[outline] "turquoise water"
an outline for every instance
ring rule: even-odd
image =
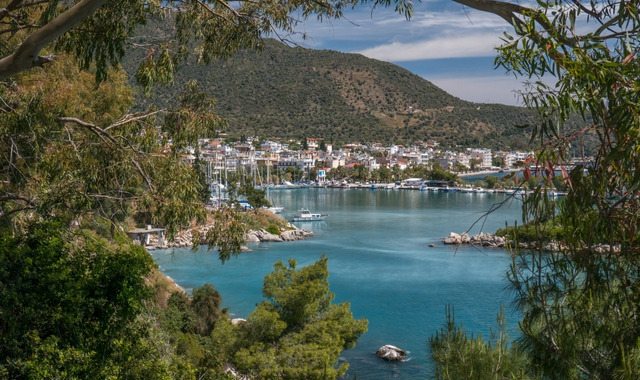
[[[464,232],[494,204],[506,200],[507,196],[502,194],[434,193],[415,191],[379,190],[300,189],[272,191],[269,196],[275,206],[284,206],[290,215],[301,207],[328,214],[326,221],[310,223],[301,226],[316,232],[314,237],[304,241],[281,243],[263,243],[252,246],[252,252],[240,255],[221,266],[216,254],[182,249],[151,252],[162,270],[187,289],[211,282],[222,293],[224,306],[237,316],[246,316],[261,300],[262,278],[271,271],[276,260],[296,259],[300,265],[310,264],[324,254],[329,258],[330,284],[338,302],[350,302],[354,315],[369,320],[369,331],[361,337],[356,348],[343,352],[343,358],[350,363],[349,378],[366,379],[428,379],[432,377],[433,365],[430,359],[427,341],[445,322],[445,305],[454,306],[456,319],[470,332],[486,335],[496,326],[495,319],[501,305],[505,305],[509,326],[515,326],[516,318],[511,308],[505,273],[511,261],[506,251],[468,247],[455,248],[441,244],[441,239],[451,231]],[[488,233],[520,218],[520,204],[510,199],[499,209],[477,223],[472,232],[478,232],[480,227]],[[387,363],[375,357],[374,351],[383,344],[392,344],[410,351],[411,360],[401,363]]]

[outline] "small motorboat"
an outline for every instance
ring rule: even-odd
[[[300,209],[297,214],[295,214],[291,220],[291,221],[296,222],[302,222],[321,221],[325,219],[327,215],[326,214],[314,213],[311,212],[307,209]]]

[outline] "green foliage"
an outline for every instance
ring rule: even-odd
[[[218,292],[210,284],[206,284],[194,290],[191,298],[182,292],[173,293],[169,299],[166,308],[156,308],[152,310],[157,316],[161,329],[166,335],[167,340],[175,350],[178,360],[188,364],[198,378],[209,378],[213,379],[224,378],[223,371],[224,365],[227,364],[225,352],[219,346],[213,344],[216,340],[214,331],[220,329],[219,325],[224,325],[229,323],[226,311],[220,309],[221,298]],[[228,340],[227,344],[237,338],[225,336]]]
[[[485,184],[487,188],[491,189],[496,188],[499,181],[499,180],[497,177],[493,176],[486,176],[484,179]]]
[[[62,2],[58,0],[48,0],[33,2],[15,1],[7,4],[0,16],[0,22],[5,25],[0,42],[0,78],[52,61],[52,57],[42,57],[39,50],[48,47],[57,52],[65,52],[73,55],[85,70],[95,66],[96,82],[107,80],[109,68],[117,66],[124,54],[125,47],[139,25],[143,25],[151,18],[165,22],[170,20],[174,27],[170,33],[152,33],[154,40],[151,45],[141,44],[132,46],[145,50],[145,58],[138,62],[135,76],[149,93],[150,85],[171,81],[175,64],[185,59],[193,51],[197,59],[209,63],[215,58],[227,57],[242,48],[256,48],[261,46],[263,37],[285,31],[292,34],[300,18],[316,17],[321,19],[342,17],[344,8],[364,3],[387,7],[394,3],[396,12],[409,18],[412,12],[412,3],[404,0],[380,0],[368,1],[358,0],[322,1],[296,0],[284,2],[265,2],[239,1],[232,6],[224,1],[173,1],[112,0],[90,3]]]
[[[238,349],[233,356],[233,363],[244,373],[262,378],[293,379],[336,379],[347,371],[346,363],[336,366],[337,359],[341,351],[354,345],[358,337],[366,331],[366,320],[354,320],[348,304],[332,304],[333,294],[328,290],[327,274],[327,258],[322,258],[318,262],[297,270],[295,261],[290,260],[288,267],[279,262],[274,267],[274,272],[265,277],[263,292],[268,301],[260,304],[239,329],[243,337],[238,344]]]
[[[88,73],[79,72],[66,58],[60,56],[60,61],[51,66],[49,71],[24,75],[11,87],[0,84],[0,95],[12,107],[0,110],[0,147],[6,153],[2,173],[7,179],[0,186],[3,197],[3,219],[17,228],[38,218],[54,216],[69,221],[87,215],[106,219],[115,224],[120,224],[135,211],[151,213],[154,222],[167,226],[171,233],[197,219],[204,219],[204,209],[200,200],[201,188],[193,169],[174,156],[162,152],[162,140],[155,125],[155,114],[139,115],[125,114],[131,105],[132,95],[122,72],[111,72],[111,80],[96,87]]]
[[[321,137],[339,142],[366,141],[385,142],[409,142],[423,140],[434,140],[446,147],[463,146],[484,146],[497,149],[528,147],[527,131],[514,126],[533,123],[535,114],[525,109],[501,105],[480,105],[463,101],[448,94],[422,78],[391,64],[369,59],[360,55],[288,47],[275,41],[266,40],[261,51],[244,50],[224,60],[215,60],[209,65],[202,65],[195,61],[185,61],[176,73],[174,85],[158,87],[149,97],[139,101],[146,106],[165,107],[175,99],[182,84],[195,78],[208,93],[217,97],[217,112],[229,122],[229,135],[236,137],[258,135],[294,139],[295,143],[289,147],[305,149],[307,137]],[[125,57],[124,66],[129,73],[134,72],[143,52],[132,51]],[[149,36],[167,27],[151,23],[139,34]],[[415,108],[407,129],[403,123],[409,106]]]
[[[241,194],[246,196],[247,200],[252,207],[256,209],[263,207],[267,207],[272,206],[266,197],[265,190],[255,188],[252,184],[248,182],[244,182],[240,189],[237,191]]]
[[[328,179],[337,180],[348,179],[354,181],[370,181],[387,183],[395,181],[399,181],[410,178],[422,178],[428,180],[440,180],[458,182],[458,176],[435,165],[430,169],[425,165],[413,165],[401,171],[397,166],[390,168],[383,167],[370,171],[361,165],[357,165],[352,168],[340,167],[336,169],[332,169],[327,175]]]
[[[568,237],[564,227],[560,224],[558,218],[545,223],[533,224],[535,223],[505,227],[496,231],[496,235],[508,238],[509,240],[517,242],[541,242],[546,243],[552,241],[561,242],[565,241]]]
[[[246,226],[243,222],[239,213],[229,208],[221,208],[213,212],[212,217],[214,222],[210,229],[207,231],[206,240],[210,248],[217,247],[220,260],[223,262],[229,259],[233,255],[239,253],[244,242],[244,238],[246,230]]]
[[[456,325],[452,309],[447,309],[446,321],[445,325],[435,336],[431,337],[429,342],[434,360],[436,364],[436,379],[446,380],[469,379],[512,379],[516,380],[539,379],[526,355],[515,346],[509,347],[508,337],[505,330],[504,313],[500,312],[497,319],[499,330],[497,334],[492,332],[490,339],[487,343],[481,336],[470,338],[460,325]]]
[[[276,309],[281,318],[287,325],[289,330],[296,330],[326,310],[330,304],[333,296],[328,290],[328,281],[327,260],[324,258],[312,266],[306,267],[297,272],[295,260],[290,260],[288,268],[281,262],[277,262],[274,266],[274,271],[265,278],[263,290],[264,295]]]
[[[543,252],[541,243],[538,249],[514,253],[512,266],[508,274],[516,303],[522,314],[518,346],[545,379],[637,379],[640,369],[637,358],[640,335],[640,281],[637,275],[640,269],[640,201],[638,195],[640,180],[638,175],[640,123],[637,80],[640,70],[637,58],[640,24],[638,1],[589,2],[537,1],[533,9],[497,0],[487,10],[500,14],[515,27],[515,35],[506,35],[496,62],[514,74],[530,79],[545,76],[553,79],[536,81],[524,100],[539,113],[542,122],[533,129],[532,141],[539,143],[538,162],[545,170],[528,185],[537,185],[534,194],[526,197],[523,205],[524,227],[505,232],[543,243],[553,235],[560,237],[564,246],[560,252]],[[557,181],[553,169],[568,160],[570,144],[581,140],[589,131],[597,137],[597,148],[593,159],[587,166],[577,166],[571,173],[564,172],[561,181],[569,192],[558,206],[545,195],[544,186]],[[572,115],[579,115],[584,126],[579,131],[565,127]],[[480,8],[486,2],[464,1]]]
[[[258,209],[253,213],[243,213],[240,215],[243,223],[248,229],[255,230],[259,230],[264,229],[271,233],[278,234],[287,227],[288,222],[282,217],[264,209]]]
[[[112,376],[136,379],[159,379],[171,377],[171,359],[161,356],[152,335],[152,329],[140,320],[145,307],[144,302],[151,296],[144,279],[151,269],[151,259],[143,249],[130,243],[108,242],[87,231],[70,232],[59,224],[45,223],[32,226],[28,235],[13,237],[4,231],[0,240],[0,287],[3,295],[0,299],[0,358],[0,365],[10,378],[53,378],[57,377],[102,378]]]
[[[271,224],[267,226],[266,231],[270,233],[275,235],[279,235],[280,233],[280,229],[277,225],[273,224]]]
[[[172,149],[178,153],[188,146],[197,147],[199,138],[211,136],[215,135],[217,130],[222,129],[225,124],[215,111],[215,102],[212,96],[204,92],[196,80],[191,80],[186,83],[178,98],[178,103],[172,111],[166,117],[163,126],[163,130],[172,140]]]
[[[221,301],[221,298],[218,292],[209,284],[206,284],[193,291],[191,305],[195,319],[195,331],[200,335],[206,336],[210,334],[216,322],[221,315],[220,305]]]

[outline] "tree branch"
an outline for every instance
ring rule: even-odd
[[[12,2],[8,4],[5,8],[0,8],[0,19],[1,19],[9,15],[11,11],[15,10],[21,7],[23,0],[13,0]]]
[[[532,9],[515,4],[503,1],[487,0],[453,0],[454,2],[485,12],[492,13],[502,18],[510,24],[516,27],[520,20],[516,17],[516,14],[531,13]]]
[[[106,142],[107,140],[115,145],[118,145],[114,138],[107,132],[103,129],[93,124],[74,117],[61,117],[57,119],[64,123],[70,122],[81,126],[86,128]]]
[[[107,0],[82,0],[28,36],[16,50],[11,54],[0,59],[0,78],[5,78],[23,71],[50,61],[51,58],[45,59],[39,57],[39,53],[45,46],[58,38],[96,12]],[[11,3],[22,3],[14,1]]]
[[[139,114],[128,114],[123,117],[119,120],[105,128],[104,129],[105,132],[113,128],[146,118],[152,116],[156,114],[166,112],[162,109],[155,111]]]
[[[542,29],[550,35],[557,35],[557,27],[545,17],[540,11],[505,1],[489,0],[452,0],[455,2],[485,12],[494,14],[502,18],[518,30],[525,25],[525,21],[520,17],[527,17],[532,19],[540,25]],[[572,47],[575,47],[578,41],[576,38],[562,37],[559,42]],[[537,32],[530,37],[541,43],[543,37]]]

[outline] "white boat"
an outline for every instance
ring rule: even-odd
[[[295,214],[291,220],[291,221],[296,222],[302,222],[321,221],[325,219],[327,215],[325,214],[316,213],[312,213],[307,209],[300,209],[296,215]]]

